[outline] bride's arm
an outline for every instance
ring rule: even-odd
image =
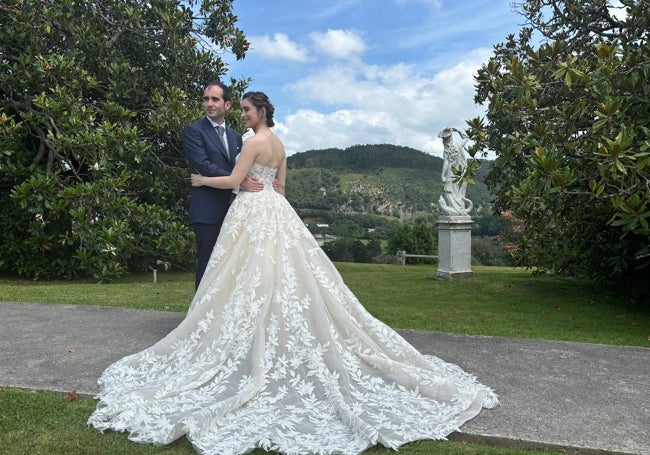
[[[198,174],[191,174],[191,182],[192,186],[208,186],[223,189],[231,189],[240,186],[250,170],[255,160],[256,156],[254,151],[244,143],[238,159],[232,172],[229,176],[209,177]]]

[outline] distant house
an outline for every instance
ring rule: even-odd
[[[336,236],[334,236],[327,234],[320,234],[318,233],[313,235],[314,238],[317,242],[319,246],[321,246],[325,243],[336,240]]]

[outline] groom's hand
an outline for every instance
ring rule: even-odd
[[[243,191],[254,192],[259,192],[264,188],[264,184],[256,178],[252,177],[247,177],[241,182],[240,187]]]

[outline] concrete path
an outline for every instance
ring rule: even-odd
[[[645,348],[493,337],[468,336],[434,332],[399,330],[401,334],[424,354],[432,354],[459,365],[476,376],[481,382],[494,388],[500,396],[501,407],[485,411],[462,427],[463,432],[451,435],[450,439],[462,440],[514,447],[557,450],[581,454],[621,454],[650,455],[650,349]],[[55,305],[0,302],[0,386],[94,395],[97,391],[96,378],[112,361],[151,345],[172,330],[185,315],[176,313],[92,306]]]

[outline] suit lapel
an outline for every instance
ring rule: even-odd
[[[226,134],[228,143],[228,147],[230,155],[229,159],[233,167],[236,162],[236,157],[238,153],[237,146],[237,145],[234,134],[229,130],[231,129],[227,127],[226,130]]]

